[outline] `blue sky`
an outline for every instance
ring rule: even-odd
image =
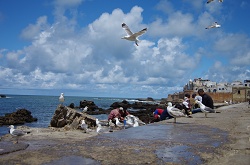
[[[0,85],[0,93],[13,94],[58,95],[62,92],[68,95],[103,97],[123,97],[140,98],[144,97],[163,98],[172,93],[182,91],[183,87],[190,79],[201,78],[217,82],[232,82],[236,80],[242,81],[250,79],[250,23],[249,19],[250,11],[250,3],[246,0],[231,1],[225,0],[222,4],[216,0],[208,4],[203,0],[180,0],[176,1],[166,0],[123,0],[119,1],[109,0],[35,0],[26,0],[22,1],[16,0],[1,0],[0,5]],[[121,23],[126,23],[134,33],[148,27],[147,32],[140,37],[139,47],[133,42],[120,39],[127,34],[121,27]],[[210,29],[204,29],[216,21],[220,24],[222,28]]]

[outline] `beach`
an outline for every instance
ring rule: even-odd
[[[193,114],[193,118],[178,118],[177,123],[173,123],[173,119],[163,121],[125,130],[115,131],[113,133],[97,134],[94,130],[88,133],[78,130],[68,130],[52,128],[31,128],[33,127],[22,128],[32,132],[19,138],[19,144],[13,144],[13,137],[8,134],[1,137],[0,146],[0,164],[30,164],[34,165],[49,164],[143,164],[218,164],[225,165],[236,164],[247,165],[250,161],[250,109],[247,103],[240,103],[221,107],[216,109],[217,113],[209,113],[207,119],[203,113],[199,113]]]

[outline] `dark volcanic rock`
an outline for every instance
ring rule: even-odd
[[[16,111],[16,112],[4,114],[6,115],[4,117],[0,117],[0,125],[10,125],[23,124],[27,122],[28,122],[28,123],[37,121],[37,118],[34,118],[31,114],[31,112],[25,109],[20,109]]]

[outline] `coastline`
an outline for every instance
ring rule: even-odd
[[[138,142],[139,146],[130,146],[132,145],[126,142],[132,139],[117,139],[123,148],[118,150],[115,146],[112,146],[114,138],[105,136],[99,135],[94,131],[86,134],[79,130],[71,131],[66,131],[62,129],[48,128],[28,128],[31,132],[31,134],[21,137],[18,144],[30,144],[26,149],[0,155],[0,164],[13,164],[17,163],[22,164],[44,164],[60,160],[66,157],[73,156],[78,156],[71,158],[85,158],[78,160],[92,162],[94,164],[110,164],[123,163],[125,162],[119,162],[122,156],[118,154],[112,155],[112,153],[122,152],[127,159],[127,164],[162,164],[162,162],[159,163],[157,156],[155,154],[155,149],[157,149],[157,144],[151,145],[156,140],[145,139]],[[173,119],[163,121],[156,123],[149,124],[148,126],[143,126],[142,130],[146,130],[151,127],[165,127],[166,125],[180,128],[188,128],[195,132],[200,130],[192,130],[192,128],[200,127],[205,129],[216,128],[222,131],[226,132],[226,136],[228,140],[224,141],[220,146],[211,148],[217,153],[202,152],[201,150],[198,154],[202,159],[202,164],[240,164],[244,165],[250,163],[250,109],[247,102],[220,107],[216,110],[221,113],[208,114],[208,118],[204,118],[204,114],[202,113],[193,114],[193,118],[178,118],[176,124],[173,124]],[[13,138],[9,134],[1,137],[0,146],[0,151],[3,152],[4,148],[3,142],[13,146],[12,142]],[[140,148],[146,151],[140,152],[135,155],[134,150],[141,149]],[[124,132],[115,131],[114,135],[118,136]],[[203,132],[205,134],[211,136],[211,132]],[[156,129],[154,133],[160,134],[163,132],[157,132]],[[112,157],[108,156],[107,153],[108,151]],[[197,147],[190,143],[190,146]],[[114,133],[110,133],[111,137]],[[144,145],[148,143],[150,145]],[[178,143],[174,143],[175,146]]]

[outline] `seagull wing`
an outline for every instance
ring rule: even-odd
[[[122,25],[122,27],[126,32],[129,36],[133,35],[133,34],[129,28],[124,22]]]
[[[133,36],[137,37],[143,35],[147,30],[147,28],[146,28],[142,29],[142,30],[138,32],[133,34]]]
[[[168,107],[167,110],[169,114],[173,117],[183,117],[186,115],[184,114],[177,108],[172,107]]]
[[[26,134],[28,133],[21,130],[15,130],[15,129],[10,133],[14,136],[22,136]]]
[[[207,3],[209,3],[213,1],[214,0],[208,0]]]

